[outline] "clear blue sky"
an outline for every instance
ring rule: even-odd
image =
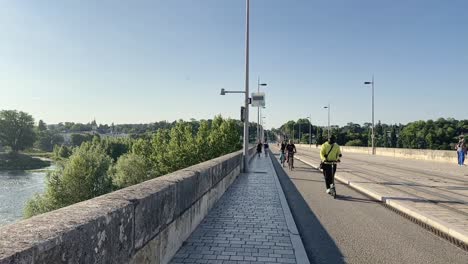
[[[137,123],[163,120],[212,118],[215,114],[238,118],[242,95],[219,96],[219,89],[244,90],[245,0],[97,1],[21,1],[0,1],[0,109],[17,109],[31,113],[37,119],[44,119],[48,124],[63,121],[87,122],[95,118],[102,123]],[[326,125],[326,111],[322,107],[330,101],[332,108],[332,123],[342,125],[348,122],[363,123],[371,119],[371,89],[362,84],[375,73],[376,95],[376,120],[393,123],[442,117],[468,118],[468,1],[464,0],[381,0],[251,0],[251,89],[256,89],[257,77],[268,83],[266,117],[267,127],[277,127],[286,121],[312,114],[313,124]],[[254,110],[250,119],[257,119]]]

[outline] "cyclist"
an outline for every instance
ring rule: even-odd
[[[284,167],[284,162],[286,159],[285,153],[286,145],[286,144],[284,140],[281,142],[280,153],[280,160],[283,167]]]
[[[285,148],[287,152],[287,161],[292,169],[294,168],[294,153],[298,152],[297,151],[295,146],[293,142],[292,144],[292,140],[289,140],[289,142],[286,146]]]
[[[324,143],[321,148],[320,155],[322,163],[322,167],[325,180],[326,188],[327,188],[326,193],[334,195],[336,194],[336,191],[334,182],[334,178],[336,170],[336,165],[340,160],[342,156],[341,151],[339,146],[336,142],[336,138],[333,134],[326,143]]]
[[[281,147],[280,150],[281,148],[281,153],[285,153],[286,144],[284,140],[281,142]]]

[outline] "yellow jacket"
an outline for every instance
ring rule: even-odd
[[[320,154],[321,159],[324,163],[329,164],[333,162],[337,162],[340,158],[341,152],[339,145],[336,143],[335,142],[332,146],[328,141],[323,144],[322,145],[321,149]],[[329,151],[331,153],[329,153],[327,158],[325,158],[325,154],[326,156]],[[330,150],[333,145],[333,149],[330,151]]]

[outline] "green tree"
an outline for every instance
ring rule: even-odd
[[[24,112],[19,112],[15,110],[4,110],[0,112],[0,142],[2,145],[10,147],[13,152],[16,153],[27,148],[32,147],[35,139],[34,124],[34,120],[32,116]]]
[[[38,131],[46,131],[47,129],[46,123],[42,120],[39,120],[38,125]]]
[[[36,196],[28,202],[25,212],[25,216],[27,217],[47,211],[56,209],[99,196],[112,191],[112,179],[108,173],[112,161],[101,146],[96,146],[87,142],[76,149],[69,159],[58,163],[56,170],[48,174],[46,192],[42,195]]]
[[[93,139],[93,135],[89,134],[72,134],[71,137],[71,142],[72,146],[78,147],[81,146],[82,143],[92,141]]]
[[[60,135],[47,130],[43,130],[38,132],[36,137],[37,137],[35,144],[34,142],[34,147],[43,151],[47,151],[48,152],[53,151],[55,145],[59,145],[63,144],[64,140],[63,136]]]
[[[150,165],[145,157],[131,153],[127,153],[120,157],[117,162],[113,169],[112,177],[113,179],[113,183],[119,188],[124,188],[136,184],[143,182],[152,178],[152,176],[150,173]]]
[[[53,151],[53,158],[58,161],[59,160],[67,159],[71,156],[73,152],[72,149],[64,145],[55,145]]]

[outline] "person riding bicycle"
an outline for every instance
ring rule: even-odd
[[[281,153],[285,154],[283,153],[285,153],[286,145],[285,141],[283,140],[281,143],[281,148],[280,146]]]
[[[330,193],[330,189],[335,188],[334,179],[335,174],[336,170],[336,165],[340,160],[342,156],[341,151],[339,146],[336,142],[336,138],[333,134],[326,143],[324,143],[321,148],[320,155],[322,163],[323,174],[325,179],[326,189],[327,187],[326,193]]]
[[[284,140],[281,142],[280,149],[280,161],[283,166],[284,166],[284,161],[286,160],[285,153],[286,144]]]
[[[290,159],[291,161],[291,168],[294,168],[294,162],[293,164],[294,158],[294,153],[298,152],[297,151],[295,146],[293,142],[292,144],[292,140],[289,140],[289,142],[286,146],[285,149],[287,152],[287,162],[289,163]]]

